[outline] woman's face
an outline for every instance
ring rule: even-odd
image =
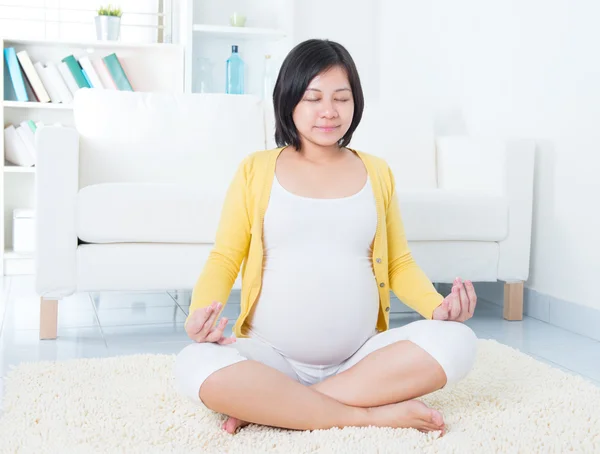
[[[331,146],[337,144],[349,129],[353,118],[354,108],[353,98],[346,72],[340,66],[335,66],[313,78],[300,101],[293,111],[293,120],[303,143],[307,141],[320,146]]]

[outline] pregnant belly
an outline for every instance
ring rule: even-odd
[[[365,260],[358,264],[329,264],[327,269],[313,267],[309,269],[297,266],[289,267],[271,267],[264,270],[261,294],[256,304],[250,328],[254,334],[270,344],[285,356],[307,364],[318,365],[332,365],[340,363],[352,355],[374,333],[379,307],[379,298],[377,286],[369,261]]]

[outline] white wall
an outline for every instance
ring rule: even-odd
[[[328,1],[305,0],[296,2],[296,38],[323,37],[339,40],[354,55],[366,85],[367,115],[356,139],[366,151],[376,152],[372,147],[418,150],[421,161],[417,173],[426,168],[432,139],[436,135],[454,133],[488,136],[533,138],[538,144],[537,154],[531,274],[527,286],[543,294],[600,309],[595,282],[600,271],[600,210],[597,201],[600,195],[600,59],[598,55],[600,3],[595,0],[568,1],[564,0],[456,0],[452,2],[445,0],[380,0],[372,2],[332,0]],[[410,184],[411,174],[400,171]]]
[[[296,0],[295,22],[294,26],[296,42],[311,38],[325,38],[340,42],[351,54],[358,68],[365,96],[365,110],[362,122],[353,139],[351,146],[366,152],[385,156],[394,172],[399,187],[434,187],[435,175],[431,113],[430,53],[421,52],[422,47],[430,49],[431,31],[423,26],[429,19],[428,0],[416,2],[385,0],[375,0],[367,2],[360,0]],[[410,166],[402,165],[410,161]]]
[[[600,4],[593,0],[570,2],[558,0],[499,0],[493,1],[459,0],[452,2],[435,0],[433,14],[436,41],[434,51],[438,77],[435,86],[435,124],[440,131],[499,136],[528,137],[538,141],[531,274],[527,286],[541,293],[565,300],[600,309],[600,300],[596,295],[596,282],[600,266],[600,213],[598,209],[600,158],[600,59],[596,57],[600,31],[594,18],[600,16]]]

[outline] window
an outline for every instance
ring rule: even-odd
[[[121,40],[129,42],[170,42],[171,21],[170,12],[172,0],[0,0],[0,28],[4,37],[19,39],[35,39],[91,41],[96,39],[94,19],[97,8],[109,3],[121,7],[123,14],[121,22]]]

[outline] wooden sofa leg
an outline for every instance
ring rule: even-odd
[[[40,300],[40,331],[39,336],[41,340],[48,339],[57,339],[57,322],[58,300],[52,299],[46,299],[42,297]]]
[[[504,302],[503,313],[504,319],[512,321],[523,320],[523,304],[524,282],[516,282],[514,283],[505,283],[504,288]]]

